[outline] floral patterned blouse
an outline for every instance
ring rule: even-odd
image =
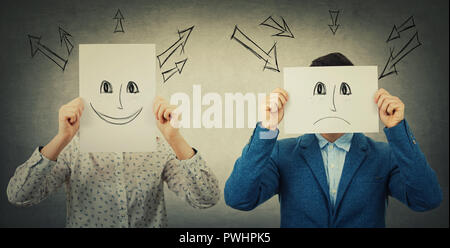
[[[65,185],[67,210],[66,221],[66,227],[167,227],[167,216],[165,207],[163,182],[167,183],[169,189],[188,202],[194,208],[207,208],[216,204],[219,199],[219,191],[218,182],[215,176],[207,166],[205,161],[197,151],[191,159],[179,161],[172,150],[164,140],[157,138],[157,151],[145,153],[83,153],[79,151],[79,138],[77,134],[63,150],[56,161],[51,161],[40,154],[40,148],[36,148],[30,158],[16,169],[15,173],[8,184],[7,193],[9,201],[17,206],[30,206],[38,203],[46,198],[61,186]]]

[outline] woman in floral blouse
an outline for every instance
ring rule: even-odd
[[[63,185],[65,185],[67,206],[66,227],[167,227],[167,216],[165,207],[163,182],[168,183],[168,188],[196,208],[207,208],[216,204],[219,198],[218,181],[200,154],[187,143],[177,129],[170,124],[171,113],[176,108],[157,96],[154,103],[153,110],[158,126],[165,140],[158,137],[156,151],[145,153],[81,153],[79,147],[79,138],[77,134],[80,123],[80,118],[84,108],[82,100],[78,97],[59,109],[59,132],[46,146],[37,148],[26,162],[19,166],[8,184],[7,193],[9,201],[18,206],[29,206],[39,203]]]

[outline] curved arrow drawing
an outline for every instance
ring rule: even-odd
[[[232,35],[230,39],[235,40],[251,52],[259,59],[263,60],[265,63],[263,69],[267,69],[275,71],[280,72],[278,65],[277,59],[276,46],[276,41],[274,44],[271,49],[267,52],[266,52],[258,45],[242,32],[236,25]]]
[[[270,16],[259,25],[267,26],[279,31],[280,32],[273,35],[271,36],[276,36],[285,37],[294,38],[294,36],[286,22],[283,17],[281,17],[283,24],[284,25],[281,25],[275,21],[272,17],[273,16]]]
[[[336,32],[340,25],[336,23],[340,12],[339,10],[329,10],[330,18],[331,16],[332,24],[330,25],[328,25],[333,34],[334,36]]]
[[[39,52],[51,60],[56,64],[64,71],[68,60],[63,58],[51,50],[40,42],[41,38],[36,36],[28,35],[29,40],[31,49],[31,56],[33,57],[35,56],[37,52]]]

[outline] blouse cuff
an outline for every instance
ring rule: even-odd
[[[200,175],[200,171],[208,171],[209,169],[206,165],[205,161],[200,154],[194,147],[193,149],[195,153],[194,156],[188,159],[184,160],[180,160],[180,165],[183,170],[186,171],[188,176],[195,180]]]

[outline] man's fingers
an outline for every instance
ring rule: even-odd
[[[389,115],[387,108],[389,105],[390,104],[395,102],[395,100],[391,99],[387,99],[383,101],[383,105],[381,106],[380,111],[383,111],[383,113],[388,113]]]
[[[266,97],[266,111],[275,112],[278,110],[278,107],[281,103],[278,97],[279,94],[277,93],[271,93],[270,95]]]
[[[281,97],[279,97],[276,102],[274,106],[273,104],[273,108],[271,108],[271,112],[276,112],[280,109],[282,108],[283,104],[282,100],[279,98]]]
[[[271,96],[266,97],[266,111],[275,112],[277,112],[279,109],[283,108],[287,101],[286,97],[283,94],[279,93],[275,93],[273,92],[269,95]]]
[[[382,91],[378,93],[375,98],[375,102],[378,103],[379,103],[379,102],[383,96],[391,96],[386,92]]]
[[[283,90],[285,89],[279,88],[277,88],[273,90],[272,93],[279,93],[283,95],[286,100],[290,99],[289,98],[287,91]]]
[[[283,94],[279,94],[278,100],[279,99],[281,102],[282,104],[283,105],[279,106],[279,108],[284,107],[285,103],[286,105],[287,99]]]
[[[391,104],[390,102],[387,108],[387,112],[390,116],[391,115],[399,108],[399,103],[395,102],[391,102]]]
[[[377,101],[377,106],[379,110],[382,105],[384,100],[385,100],[386,96],[386,95],[380,95]]]
[[[388,109],[389,112],[389,107],[392,107],[392,109],[390,113],[391,114],[393,114],[398,111],[404,111],[404,104],[400,101],[393,101],[393,102],[389,104]]]
[[[391,102],[387,104],[386,112],[388,115],[392,115],[392,114],[394,110],[394,104],[396,103]]]
[[[375,102],[378,103],[379,101],[380,96],[383,95],[390,95],[389,92],[387,92],[384,88],[380,88],[375,94]]]
[[[398,98],[394,96],[384,94],[382,95],[381,95],[379,99],[377,104],[378,106],[378,108],[380,108],[384,102],[384,101],[389,100],[398,100]]]

